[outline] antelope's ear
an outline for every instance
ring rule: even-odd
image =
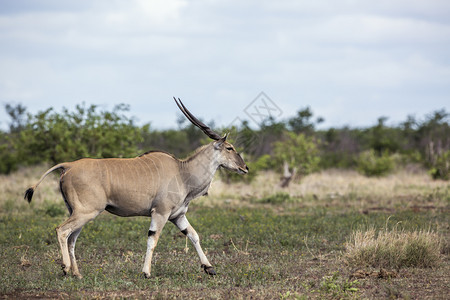
[[[221,148],[221,147],[226,140],[228,135],[228,134],[227,132],[224,136],[215,142],[214,143],[214,148],[217,149]]]

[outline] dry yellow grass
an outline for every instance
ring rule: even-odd
[[[9,175],[0,175],[0,213],[22,212],[30,209],[26,200],[24,200],[24,194],[26,189],[37,182],[42,174],[48,169],[47,166],[41,165],[22,169]],[[62,198],[59,191],[59,176],[54,175],[52,176],[48,176],[39,186],[38,190],[33,197],[33,206],[40,206],[44,201],[51,202],[62,202]]]
[[[378,267],[394,268],[398,269],[404,267],[433,267],[437,265],[440,260],[440,254],[442,246],[441,237],[435,232],[422,230],[409,232],[397,229],[395,226],[392,230],[385,229],[378,231],[374,228],[370,228],[367,230],[357,230],[353,232],[346,244],[346,251],[343,258],[351,265],[361,267],[365,266]]]
[[[279,186],[279,175],[273,172],[266,172],[259,175],[251,184],[239,183],[229,185],[217,179],[213,183],[207,198],[202,198],[201,203],[219,205],[225,202],[237,205],[246,205],[246,199],[257,199],[278,193],[287,193],[292,197],[300,199],[303,205],[310,206],[322,205],[327,206],[349,206],[362,209],[382,207],[383,208],[412,208],[416,207],[443,208],[449,205],[450,196],[449,183],[441,180],[433,180],[425,171],[413,172],[405,170],[400,170],[396,173],[385,177],[377,178],[364,176],[355,171],[347,170],[337,170],[331,169],[308,175],[299,181],[294,181],[289,187],[284,189]]]

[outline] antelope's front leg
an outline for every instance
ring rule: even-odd
[[[150,277],[151,269],[151,263],[154,250],[156,247],[159,237],[164,226],[167,221],[168,217],[154,212],[151,217],[151,222],[150,227],[148,232],[147,249],[144,264],[142,271],[145,277],[148,278]]]
[[[179,228],[181,232],[187,236],[191,241],[195,248],[197,252],[201,262],[201,266],[207,274],[212,275],[217,275],[214,269],[208,260],[201,247],[199,237],[195,230],[190,224],[185,215],[184,215],[170,221],[173,223]]]

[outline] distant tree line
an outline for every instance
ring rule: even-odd
[[[433,178],[448,180],[450,175],[450,139],[449,114],[444,109],[435,111],[420,119],[410,116],[398,125],[387,125],[387,117],[380,117],[374,126],[366,128],[353,128],[347,127],[318,130],[317,125],[323,122],[323,118],[314,117],[310,107],[300,109],[294,117],[282,120],[276,120],[269,117],[257,128],[251,128],[247,120],[231,128],[214,128],[219,132],[229,132],[231,141],[243,153],[251,171],[248,176],[238,177],[228,172],[220,173],[227,182],[238,180],[251,181],[259,170],[277,170],[287,183],[293,177],[300,177],[321,169],[336,168],[356,169],[368,176],[381,176],[387,174],[395,168],[413,163],[422,165],[427,168]],[[167,151],[179,157],[184,157],[201,145],[208,141],[200,130],[182,118],[178,122],[178,129],[159,130],[152,128],[150,123],[139,127],[132,118],[126,117],[130,107],[121,103],[109,111],[94,105],[78,104],[73,111],[64,108],[60,113],[50,108],[32,115],[22,104],[15,105],[5,104],[5,109],[10,118],[7,130],[0,131],[0,173],[7,174],[19,168],[44,162],[54,164],[86,157],[98,158],[117,157],[134,157],[145,151],[158,149]]]

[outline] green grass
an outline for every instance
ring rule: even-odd
[[[150,218],[123,218],[104,213],[85,226],[77,242],[76,254],[83,279],[62,275],[60,250],[54,229],[67,218],[66,208],[60,196],[56,177],[42,183],[30,206],[23,199],[23,191],[40,176],[41,171],[37,168],[0,178],[0,298],[147,298],[220,299],[330,299],[391,298],[444,298],[450,293],[448,281],[450,270],[449,249],[450,241],[449,187],[444,182],[426,181],[426,177],[404,174],[389,178],[365,178],[353,173],[333,171],[329,173],[314,174],[286,190],[274,188],[279,179],[266,174],[252,185],[235,184],[228,186],[216,181],[209,196],[194,200],[187,215],[190,222],[200,235],[203,248],[218,274],[214,278],[201,271],[198,256],[189,241],[186,254],[186,238],[170,222],[165,226],[153,258],[151,279],[144,279],[141,273]],[[351,277],[355,270],[361,269],[368,274],[380,270],[365,263],[346,264],[346,244],[360,228],[372,228],[377,231],[419,232],[424,231],[435,232],[442,240],[442,250],[432,268],[425,265],[411,266],[406,264],[396,271],[397,277],[388,279]]]
[[[296,296],[306,293],[314,296],[347,297],[361,292],[336,274],[347,272],[340,269],[336,256],[345,249],[345,241],[354,228],[371,224],[376,227],[384,227],[388,216],[384,213],[362,214],[354,212],[338,213],[331,210],[318,209],[305,215],[303,210],[292,206],[280,214],[262,207],[221,208],[217,209],[194,205],[188,215],[191,223],[200,234],[203,247],[219,276],[210,277],[202,272],[196,253],[189,243],[189,252],[185,254],[186,238],[171,224],[167,223],[157,247],[153,262],[152,279],[143,279],[140,273],[146,246],[146,235],[150,220],[146,218],[121,218],[104,213],[85,227],[78,241],[76,251],[80,268],[84,278],[79,280],[70,276],[62,276],[60,255],[55,232],[56,226],[64,220],[66,216],[45,214],[45,209],[30,215],[2,216],[0,220],[0,244],[2,249],[0,259],[9,263],[1,265],[0,293],[5,294],[34,291],[88,291],[92,292],[151,291],[158,291],[172,295],[177,293],[194,295],[202,290],[214,290],[218,297],[224,296],[228,290],[238,289],[254,290],[256,295],[263,293],[267,297]],[[405,230],[434,227],[446,220],[447,215],[432,213],[418,213],[408,210],[391,216],[392,223],[401,222]],[[327,262],[329,267],[321,266]]]

